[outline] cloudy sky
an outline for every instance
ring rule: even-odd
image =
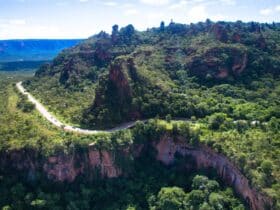
[[[131,23],[139,30],[143,30],[149,27],[158,26],[162,19],[168,24],[172,18],[175,22],[186,23],[203,21],[207,18],[214,20],[227,20],[231,21],[240,20],[245,21],[274,22],[280,22],[280,0],[0,0],[0,39],[33,38],[86,38],[102,30],[110,32],[113,24],[124,26]]]

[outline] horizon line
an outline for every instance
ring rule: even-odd
[[[100,30],[99,32],[95,32],[88,36],[84,37],[53,37],[45,38],[47,37],[42,38],[38,37],[20,38],[10,38],[4,39],[0,38],[0,41],[12,41],[31,40],[85,40],[101,32],[105,32],[109,34],[111,33],[105,30]],[[234,20],[236,21],[228,20],[222,20],[214,21],[208,18],[207,17],[204,21],[200,21],[187,23],[175,22],[173,22],[172,18],[171,20],[168,24],[172,23],[179,24],[189,25],[193,24],[204,23],[208,20],[209,20],[214,23],[224,22],[231,23],[241,22],[246,24],[254,22],[254,23],[265,24],[280,24],[280,22],[276,21],[272,21],[262,22],[256,21],[250,20],[252,21]],[[152,26],[154,27],[149,27],[145,29],[140,29],[134,28],[139,32],[144,32],[150,29],[154,28],[158,28],[160,26]],[[119,28],[123,28],[129,25],[133,25],[135,27],[133,24],[128,24]],[[115,25],[120,25],[118,24],[113,24],[112,27]],[[166,21],[161,21],[164,22]]]

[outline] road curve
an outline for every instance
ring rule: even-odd
[[[136,123],[137,121],[130,122],[122,124],[121,125],[111,129],[107,130],[91,130],[79,128],[69,125],[68,125],[64,123],[59,120],[54,116],[37,100],[28,92],[26,90],[22,85],[22,82],[18,82],[16,85],[17,89],[24,95],[26,95],[29,101],[34,104],[36,108],[42,115],[44,117],[51,123],[55,126],[64,130],[65,131],[78,133],[83,134],[94,134],[103,132],[113,132],[126,129],[133,127]],[[141,121],[143,122],[147,121],[145,120]]]

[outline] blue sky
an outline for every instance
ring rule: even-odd
[[[203,21],[207,18],[214,20],[227,20],[231,21],[240,20],[245,21],[274,22],[280,22],[280,0],[0,0],[0,39],[33,38],[86,38],[102,30],[110,32],[113,24],[124,26],[131,23],[139,30],[144,30],[149,27],[158,26],[162,19],[168,24],[172,18],[175,22],[186,23]]]

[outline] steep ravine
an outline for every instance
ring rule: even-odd
[[[203,145],[194,147],[190,145],[181,137],[174,138],[167,135],[148,145],[141,144],[137,145],[132,145],[128,148],[116,151],[109,151],[97,149],[95,146],[91,146],[86,150],[71,152],[68,154],[61,153],[45,158],[41,157],[38,153],[25,150],[9,152],[2,152],[0,155],[0,172],[11,171],[18,171],[25,175],[30,180],[36,179],[36,172],[41,172],[49,179],[61,182],[73,182],[77,177],[81,175],[89,179],[93,179],[98,174],[105,178],[112,178],[127,174],[124,167],[117,165],[117,156],[120,155],[125,158],[131,156],[136,159],[146,147],[152,146],[157,152],[156,159],[166,165],[171,165],[175,160],[175,154],[178,154],[184,158],[186,171],[190,168],[200,170],[214,169],[218,175],[226,185],[231,186],[239,196],[245,200],[252,210],[258,210],[273,209],[273,201],[262,193],[251,187],[247,178],[224,156],[215,152],[209,148]]]

